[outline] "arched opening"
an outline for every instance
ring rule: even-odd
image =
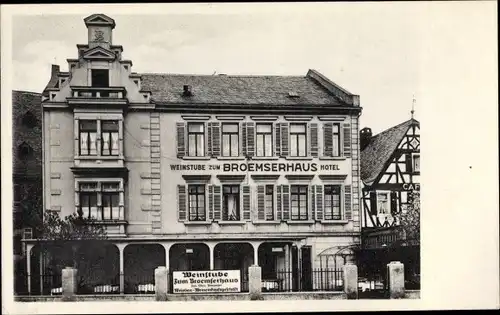
[[[209,248],[206,244],[198,243],[188,243],[184,244],[175,244],[170,248],[169,255],[170,267],[171,271],[189,271],[210,270],[210,252]]]
[[[297,248],[292,246],[292,243],[284,242],[266,242],[259,245],[258,252],[259,266],[261,267],[262,277],[262,286],[264,291],[280,291],[280,292],[296,290],[297,286],[298,275]]]
[[[92,241],[92,244],[83,244],[80,248],[77,258],[78,262],[77,270],[78,280],[78,294],[84,294],[119,293],[119,261],[120,257],[118,248],[113,244],[105,242],[98,244]]]
[[[166,256],[165,250],[163,246],[159,244],[133,244],[125,247],[124,252],[124,293],[154,293],[155,278],[154,274],[157,267],[161,266],[165,266]]]
[[[244,292],[248,291],[248,269],[254,262],[254,250],[252,245],[248,243],[218,243],[214,249],[214,270],[240,270],[241,290]]]

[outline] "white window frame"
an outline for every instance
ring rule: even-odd
[[[345,185],[342,183],[323,183],[322,187],[323,191],[323,221],[326,221],[333,222],[345,220]],[[340,212],[340,219],[326,219],[326,208],[325,206],[326,202],[325,186],[340,186],[339,204]]]
[[[414,153],[411,155],[412,161],[412,172],[415,173],[420,173],[420,153]],[[418,164],[419,164],[418,170],[416,169],[415,164],[415,158],[418,158],[419,162]]]
[[[87,159],[96,160],[105,159],[110,160],[124,159],[124,147],[123,143],[124,123],[123,115],[120,113],[109,113],[104,114],[96,113],[75,113],[74,118],[74,155],[76,159]],[[97,125],[96,139],[97,155],[80,155],[80,120],[91,120],[96,121]],[[119,155],[102,155],[101,122],[104,121],[118,121],[118,145]]]
[[[97,207],[102,207],[102,190],[101,188],[103,183],[108,183],[112,182],[114,183],[118,183],[119,202],[118,209],[118,219],[107,220],[95,219],[97,223],[98,222],[123,221],[125,220],[124,190],[124,178],[77,178],[75,181],[75,214],[80,210],[80,184],[87,183],[95,183],[97,186],[96,190],[97,192]]]
[[[391,214],[391,192],[389,191],[376,191],[376,198],[377,212],[377,216],[387,216]],[[387,209],[386,213],[382,213],[380,212],[379,201],[379,195],[386,195],[387,199]]]

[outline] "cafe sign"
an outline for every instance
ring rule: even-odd
[[[241,287],[240,270],[218,270],[214,271],[183,271],[173,272],[173,293],[230,293],[241,292]]]

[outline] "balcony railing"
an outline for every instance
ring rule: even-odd
[[[121,99],[125,98],[126,92],[125,87],[72,87],[72,97],[78,99]]]

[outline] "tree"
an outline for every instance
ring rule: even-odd
[[[420,243],[420,191],[413,191],[409,193],[408,204],[405,210],[399,216],[400,228],[403,235],[403,241],[407,242],[411,242],[417,245],[421,244]]]
[[[107,239],[106,231],[101,224],[97,224],[94,219],[83,218],[80,214],[76,213],[67,216],[62,219],[55,211],[45,211],[42,223],[38,230],[40,235],[41,244],[49,245],[43,247],[48,251],[52,250],[54,255],[57,254],[62,261],[67,264],[70,262],[71,266],[78,269],[78,254],[83,245],[87,245],[91,247],[101,248],[103,241]]]

